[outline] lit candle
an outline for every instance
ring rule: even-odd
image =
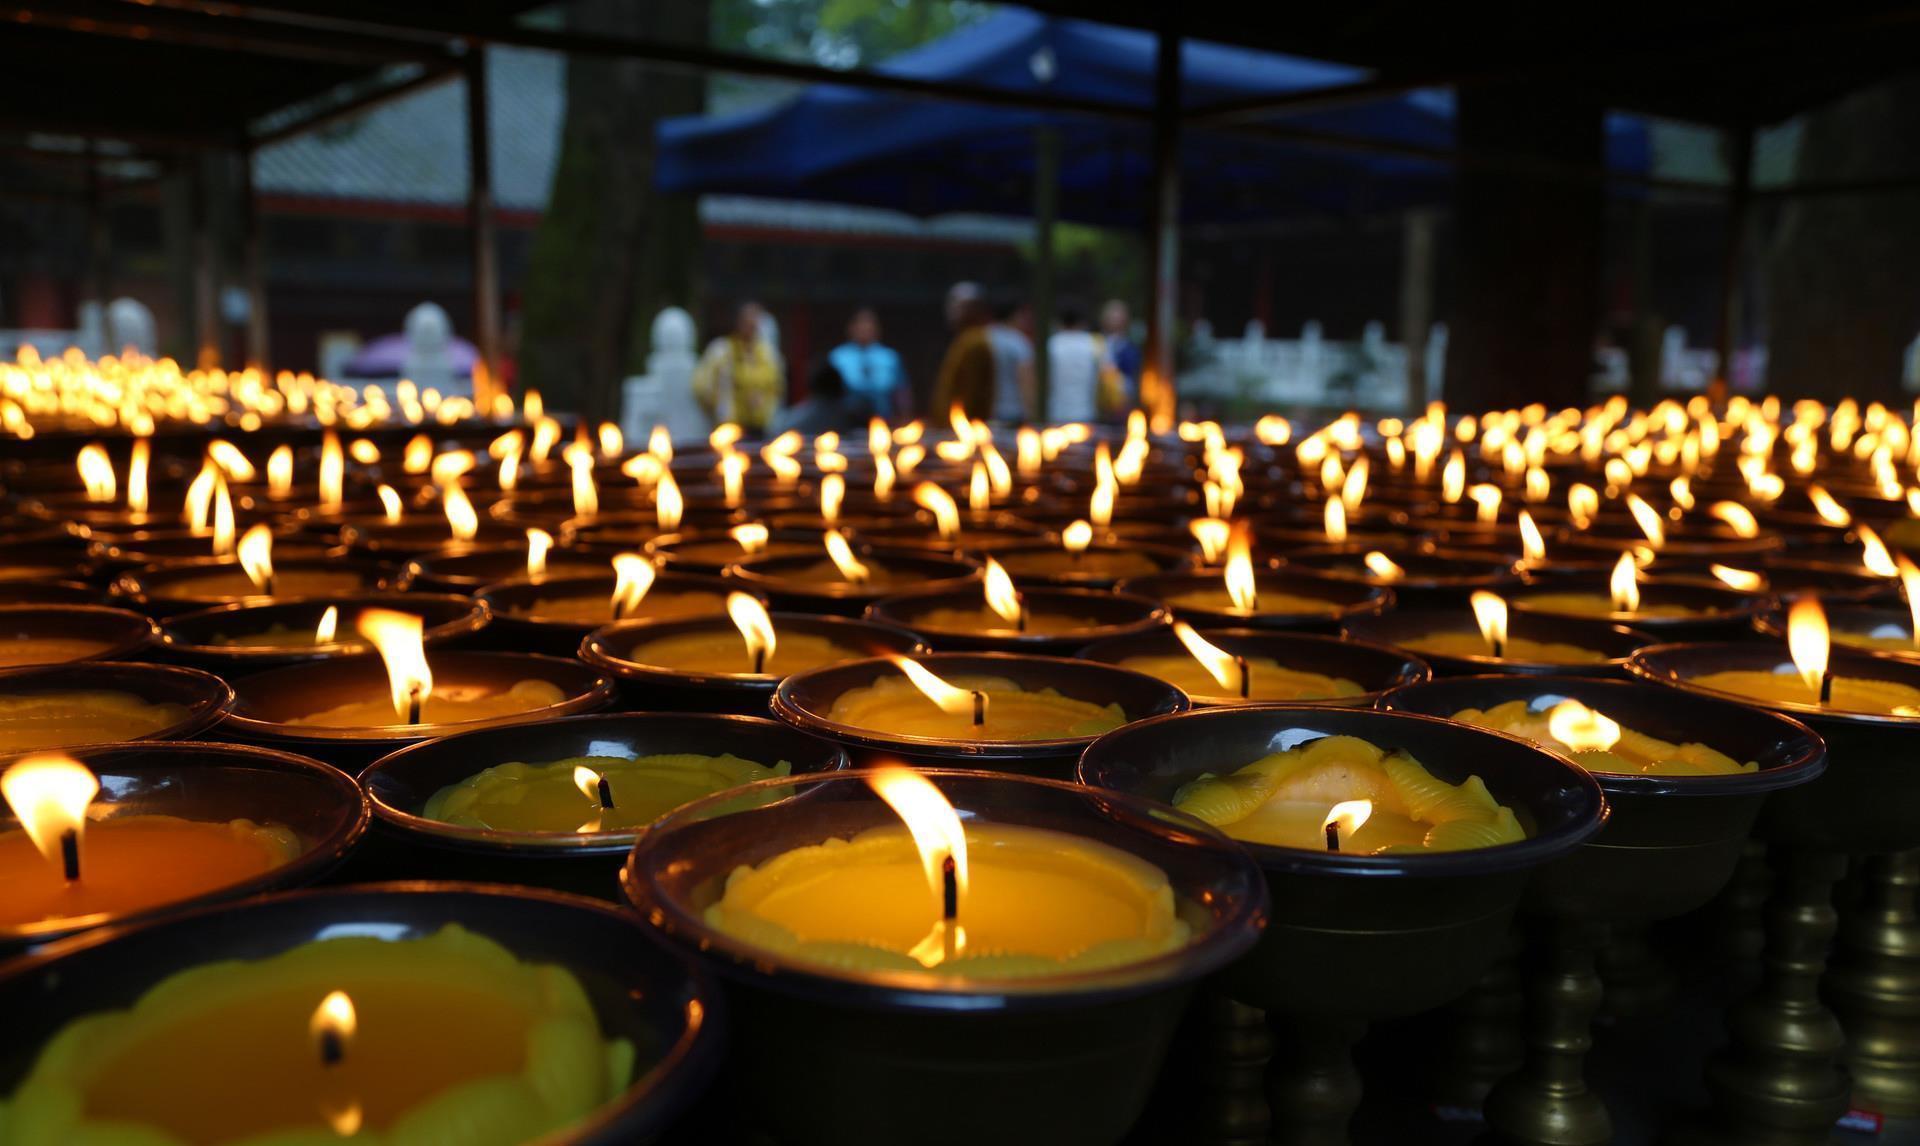
[[[1807,596],[1795,602],[1788,615],[1788,650],[1791,663],[1771,672],[1752,670],[1727,670],[1703,674],[1691,680],[1696,686],[1748,699],[1806,705],[1852,713],[1920,715],[1920,690],[1892,681],[1835,674],[1830,667],[1830,633],[1825,615],[1816,598]]]
[[[390,697],[379,699],[359,699],[307,714],[288,723],[331,727],[372,728],[465,722],[515,714],[561,703],[566,698],[559,688],[546,680],[524,679],[501,691],[474,685],[437,689],[422,641],[423,618],[415,614],[377,608],[362,611],[355,624],[360,635],[378,649],[388,677]]]
[[[1690,776],[1742,774],[1757,770],[1757,762],[1741,763],[1701,742],[1673,743],[1633,730],[1574,699],[1562,699],[1544,709],[1526,700],[1508,701],[1485,710],[1466,709],[1452,715],[1455,720],[1527,738],[1550,750],[1564,752],[1589,772],[1637,775]]]
[[[588,756],[541,763],[512,762],[495,765],[436,791],[420,811],[425,818],[452,824],[500,831],[578,833],[631,831],[692,800],[739,785],[789,775],[790,765],[783,760],[768,766],[727,753],[716,755],[677,753],[634,757]]]
[[[1144,654],[1122,658],[1118,666],[1161,679],[1203,702],[1214,704],[1242,701],[1295,701],[1360,696],[1364,691],[1359,684],[1347,679],[1283,666],[1271,657],[1249,657],[1233,654],[1209,641],[1184,621],[1176,621],[1172,628],[1188,655]]]
[[[908,657],[888,656],[903,676],[881,676],[869,685],[850,689],[834,700],[826,716],[832,722],[874,731],[934,739],[1000,741],[1059,739],[1093,735],[1126,723],[1126,713],[1116,704],[1100,705],[1063,695],[1052,689],[1027,689],[1006,678],[970,674],[947,681]]]

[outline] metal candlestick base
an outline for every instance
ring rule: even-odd
[[[1604,1022],[1628,1022],[1660,1012],[1672,998],[1675,989],[1674,976],[1662,958],[1650,944],[1646,925],[1642,923],[1614,924],[1598,955],[1598,970],[1605,987],[1599,1017]]]
[[[1920,915],[1916,915],[1916,889],[1920,889],[1920,850],[1869,857],[1865,862],[1861,902],[1842,913],[1836,955],[1825,982],[1827,997],[1839,1015],[1847,1037],[1846,1064],[1852,1076],[1854,1106],[1892,1116],[1906,1117],[1920,1114]]]
[[[1444,1107],[1479,1110],[1494,1085],[1520,1068],[1527,1050],[1522,1034],[1524,995],[1516,961],[1518,948],[1516,935],[1502,954],[1467,994],[1445,1009],[1444,1047],[1436,1064],[1433,1089],[1435,1102]]]
[[[1264,1014],[1260,1010],[1210,992],[1196,1002],[1206,1021],[1206,1067],[1200,1076],[1206,1091],[1200,1137],[1216,1146],[1266,1146],[1270,1123],[1264,1078],[1272,1050]]]
[[[1845,858],[1834,852],[1783,845],[1771,857],[1779,881],[1767,908],[1762,984],[1757,992],[1736,1004],[1728,1015],[1729,1045],[1709,1063],[1705,1080],[1714,1105],[1706,1122],[1677,1128],[1671,1140],[1683,1143],[1724,1143],[1742,1146],[1818,1146],[1828,1141],[1830,1130],[1848,1106],[1848,1083],[1838,1063],[1845,1041],[1838,1019],[1819,1000],[1819,983],[1837,924],[1832,901],[1833,884],[1845,873]]]
[[[1546,925],[1547,944],[1528,983],[1527,1058],[1520,1071],[1496,1085],[1486,1099],[1487,1141],[1503,1145],[1546,1144],[1553,1146],[1603,1146],[1611,1140],[1612,1126],[1605,1104],[1584,1083],[1584,1059],[1592,1044],[1591,1025],[1602,998],[1602,985],[1596,970],[1596,951],[1602,932],[1600,924],[1562,917]]]
[[[1715,966],[1726,969],[1734,995],[1744,994],[1757,986],[1759,974],[1758,962],[1765,943],[1765,907],[1773,885],[1772,872],[1768,864],[1766,845],[1759,840],[1749,840],[1729,883],[1713,905]]]
[[[1362,1081],[1352,1059],[1353,1048],[1366,1029],[1364,1020],[1330,1015],[1291,1016],[1269,1012],[1268,1021],[1274,1047],[1266,1075],[1266,1090],[1271,1113],[1272,1142],[1281,1146],[1349,1146],[1350,1123],[1362,1097]]]

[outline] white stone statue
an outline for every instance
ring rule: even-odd
[[[139,300],[129,297],[120,297],[108,304],[105,317],[106,337],[106,348],[110,353],[120,354],[131,348],[148,357],[154,357],[158,352],[157,324],[152,310]]]
[[[711,424],[692,396],[692,379],[696,362],[697,331],[691,315],[680,307],[668,307],[658,314],[652,324],[646,374],[630,377],[623,384],[620,424],[628,441],[644,441],[655,425],[665,425],[676,441],[701,439],[711,430]]]
[[[403,326],[407,341],[407,351],[403,364],[402,377],[411,380],[421,389],[435,388],[443,395],[463,394],[471,396],[471,379],[456,381],[452,349],[452,324],[445,310],[433,302],[422,302],[407,313]]]

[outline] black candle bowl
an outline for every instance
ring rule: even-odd
[[[93,566],[85,548],[57,542],[7,544],[0,556],[0,583],[84,580],[93,574]]]
[[[1818,593],[1823,599],[1860,602],[1899,595],[1899,581],[1871,574],[1857,559],[1848,564],[1788,557],[1768,560],[1756,570],[1764,574],[1769,590],[1782,597],[1802,593]]]
[[[340,540],[360,557],[402,563],[437,550],[457,540],[476,545],[525,543],[524,527],[497,521],[483,514],[479,516],[477,530],[471,538],[455,538],[447,520],[439,514],[419,513],[396,522],[370,518],[356,518],[345,521],[339,531]]]
[[[1249,627],[1332,633],[1350,617],[1380,613],[1392,608],[1397,599],[1392,589],[1337,580],[1289,570],[1257,569],[1255,612],[1237,611],[1229,605],[1189,604],[1178,599],[1187,594],[1226,593],[1224,573],[1218,568],[1132,579],[1119,583],[1119,591],[1158,600],[1167,606],[1175,618],[1201,628]],[[1257,597],[1264,593],[1308,598],[1327,603],[1325,609],[1270,611]]]
[[[87,723],[73,729],[71,738],[16,746],[17,751],[43,751],[114,742],[190,739],[218,723],[234,703],[235,695],[228,683],[207,672],[184,667],[130,662],[93,661],[59,665],[0,669],[0,698],[75,692],[114,692],[130,694],[148,704],[177,705],[184,711],[177,721],[139,736],[116,735]]]
[[[1099,736],[1095,733],[1026,740],[983,740],[938,738],[851,726],[829,716],[836,701],[844,694],[888,677],[901,678],[901,669],[886,659],[868,659],[827,666],[788,676],[776,690],[771,706],[774,715],[807,731],[842,743],[857,766],[894,762],[930,767],[948,766],[1059,777],[1068,774],[1081,751]],[[1008,680],[1028,691],[1051,689],[1066,697],[1102,706],[1118,705],[1127,721],[1186,710],[1190,703],[1185,692],[1146,675],[1091,661],[1006,653],[939,653],[915,659],[946,681],[958,676],[987,676]]]
[[[405,587],[403,578],[390,565],[350,558],[274,561],[275,593],[267,594],[254,584],[236,558],[209,558],[144,567],[124,573],[110,586],[114,596],[153,616],[162,618],[228,603],[268,604],[276,600],[290,600]]]
[[[1253,1006],[1295,1014],[1372,1019],[1408,1015],[1443,1004],[1466,991],[1501,951],[1531,871],[1567,855],[1599,831],[1605,815],[1605,801],[1594,778],[1565,760],[1523,741],[1440,719],[1368,709],[1270,705],[1211,709],[1141,721],[1109,733],[1090,746],[1077,769],[1081,783],[1170,803],[1180,787],[1206,773],[1222,775],[1274,753],[1330,735],[1353,736],[1390,751],[1403,749],[1435,776],[1455,785],[1477,774],[1497,801],[1512,808],[1530,836],[1524,841],[1471,851],[1371,855],[1243,843],[1265,874],[1276,911],[1258,947],[1221,976],[1227,993]]]
[[[881,599],[866,610],[868,619],[896,625],[919,634],[938,652],[998,651],[1065,656],[1094,640],[1150,632],[1167,626],[1167,611],[1157,602],[1133,595],[1083,590],[1037,588],[1021,590],[1020,598],[1031,632],[990,612],[978,587],[955,591],[910,593]],[[942,608],[981,613],[977,623],[934,627],[926,618]],[[1032,628],[1035,617],[1069,622],[1065,628]]]
[[[1858,853],[1893,852],[1920,846],[1920,772],[1910,766],[1914,746],[1920,743],[1920,711],[1909,715],[1850,712],[1816,704],[1811,689],[1805,701],[1750,698],[1706,688],[1695,682],[1702,676],[1723,671],[1751,671],[1774,674],[1799,683],[1785,648],[1773,643],[1660,644],[1640,650],[1626,663],[1629,674],[1695,697],[1731,701],[1785,715],[1805,723],[1828,743],[1827,770],[1817,781],[1776,794],[1763,811],[1757,833],[1768,841]],[[1887,680],[1920,690],[1920,661],[1835,647],[1830,652],[1829,669],[1837,676]]]
[[[559,703],[507,715],[458,722],[406,724],[396,715],[390,723],[357,728],[301,723],[310,714],[353,703],[388,700],[392,692],[385,666],[378,655],[345,656],[270,669],[235,681],[234,707],[219,731],[223,738],[297,751],[354,772],[382,755],[418,741],[478,729],[497,729],[597,711],[613,702],[612,681],[578,661],[520,653],[441,651],[428,656],[436,690],[503,692],[522,680],[541,680],[557,686],[563,698]]]
[[[1556,609],[1541,599],[1560,594],[1584,594],[1606,599],[1611,595],[1608,578],[1557,578],[1515,589],[1508,597],[1513,615],[1534,615],[1560,620],[1602,621],[1631,627],[1663,641],[1682,641],[1730,639],[1750,631],[1752,616],[1772,606],[1772,598],[1765,594],[1752,594],[1716,585],[1688,580],[1649,579],[1638,584],[1642,609],[1672,607],[1691,611],[1662,616],[1643,611],[1590,613]]]
[[[299,853],[274,869],[182,899],[133,910],[61,917],[30,923],[0,923],[0,952],[16,951],[78,932],[316,881],[341,863],[361,840],[370,820],[367,799],[350,776],[311,759],[287,753],[233,744],[174,741],[95,746],[68,753],[100,777],[102,793],[91,810],[90,824],[127,816],[167,816],[211,824],[242,820],[288,829],[298,841]],[[18,826],[0,804],[0,833]]]
[[[1093,542],[1077,556],[1057,542],[1036,540],[979,549],[980,557],[991,556],[1000,562],[1017,584],[1104,590],[1127,581],[1188,569],[1194,562],[1192,550],[1135,539]]]
[[[1703,743],[1743,763],[1757,763],[1758,771],[1719,775],[1660,775],[1593,772],[1611,808],[1605,827],[1591,842],[1537,872],[1527,894],[1530,906],[1561,917],[1620,923],[1642,923],[1679,916],[1704,904],[1725,887],[1768,794],[1813,781],[1825,770],[1825,744],[1803,722],[1726,701],[1710,701],[1640,682],[1564,677],[1485,676],[1450,678],[1397,690],[1381,700],[1381,708],[1454,720],[1456,714],[1522,700],[1537,714],[1572,699],[1636,732],[1678,744]],[[1572,759],[1571,751],[1556,742],[1539,746]]]
[[[1561,664],[1492,657],[1490,650],[1469,655],[1444,653],[1415,647],[1410,642],[1437,635],[1466,636],[1485,650],[1484,640],[1472,613],[1465,608],[1442,610],[1394,610],[1383,614],[1354,616],[1343,623],[1342,633],[1348,637],[1406,650],[1429,663],[1439,678],[1491,674],[1623,677],[1625,660],[1637,649],[1657,642],[1656,638],[1623,625],[1514,611],[1509,618],[1509,639],[1567,644],[1594,652],[1599,660]]]
[[[1783,539],[1777,534],[1762,530],[1753,536],[1747,536],[1716,520],[1709,524],[1666,522],[1663,544],[1656,548],[1666,558],[1741,565],[1749,564],[1783,548]],[[1568,532],[1550,541],[1549,550],[1551,554],[1612,555],[1616,560],[1619,553],[1648,545],[1650,540],[1631,518],[1620,518],[1596,521],[1587,529]]]
[[[1448,608],[1465,605],[1475,590],[1504,591],[1521,580],[1514,561],[1494,554],[1462,550],[1414,548],[1405,545],[1379,550],[1402,570],[1401,574],[1384,577],[1368,568],[1364,561],[1371,548],[1323,547],[1296,550],[1282,558],[1284,568],[1306,571],[1337,580],[1390,587],[1396,595],[1396,609]]]
[[[581,642],[579,658],[616,679],[623,706],[642,711],[677,711],[735,713],[764,717],[782,677],[765,673],[694,671],[636,660],[637,649],[652,642],[690,634],[714,634],[716,638],[739,646],[742,668],[749,667],[744,641],[729,616],[723,614],[704,617],[622,621],[594,630]],[[917,634],[890,624],[829,615],[772,613],[776,637],[790,633],[820,637],[849,650],[848,660],[889,655],[919,656],[929,651]]]
[[[615,618],[611,599],[618,580],[613,572],[587,576],[550,577],[537,580],[519,579],[489,584],[475,594],[475,599],[485,604],[494,615],[486,638],[491,646],[508,650],[524,650],[562,657],[575,656],[585,638],[596,629],[620,619],[725,616],[725,598],[736,586],[722,579],[686,573],[659,572],[641,602],[623,618]],[[589,615],[588,600],[603,603],[605,616]]]
[[[545,891],[472,883],[417,882],[292,892],[176,915],[139,926],[102,928],[46,947],[0,969],[0,1004],[13,1019],[0,1065],[0,1093],[17,1089],[44,1045],[68,1023],[83,1015],[128,1008],[164,978],[219,960],[261,960],[309,942],[345,935],[393,941],[427,938],[453,924],[499,943],[523,961],[564,966],[584,987],[605,1038],[624,1038],[636,1047],[638,1074],[618,1097],[567,1130],[541,1140],[554,1146],[617,1146],[656,1139],[709,1083],[719,1067],[723,1003],[707,975],[657,942],[628,913],[590,900]]]
[[[484,630],[492,616],[484,604],[459,595],[422,593],[367,593],[259,604],[239,602],[168,617],[161,626],[160,650],[167,659],[233,677],[292,664],[367,653],[374,647],[358,635],[353,624],[361,611],[377,608],[418,615],[423,621],[422,641],[427,648],[464,644]],[[280,646],[237,644],[234,639],[267,633],[277,626],[292,633],[313,633],[328,608],[337,609],[336,640],[326,644]]]
[[[481,545],[455,544],[415,556],[406,565],[411,591],[471,594],[483,587],[494,583],[527,578],[528,546],[524,541]],[[546,556],[545,578],[592,575],[604,572],[609,566],[609,556],[555,547]]]
[[[1357,695],[1293,700],[1283,703],[1308,703],[1349,707],[1369,707],[1387,690],[1431,679],[1432,671],[1420,657],[1383,645],[1324,635],[1244,628],[1200,631],[1202,638],[1236,656],[1271,659],[1284,668],[1314,672],[1351,681],[1362,689]],[[1144,656],[1174,656],[1188,659],[1199,677],[1208,675],[1169,628],[1099,640],[1086,645],[1075,654],[1078,658],[1125,668],[1126,659]],[[1274,701],[1242,700],[1232,687],[1209,682],[1209,691],[1186,690],[1195,708],[1270,703]]]
[[[0,605],[90,605],[102,603],[108,592],[100,586],[81,581],[59,580],[46,581],[34,580],[0,580]]]
[[[1196,820],[1145,801],[1057,782],[936,768],[924,773],[964,817],[971,832],[992,823],[1054,831],[1126,852],[1164,870],[1172,886],[1176,911],[1193,931],[1185,947],[1110,968],[1010,980],[941,975],[917,971],[839,970],[754,946],[708,924],[704,911],[722,896],[730,872],[800,848],[900,822],[858,771],[767,782],[688,805],[643,831],[621,875],[626,895],[651,923],[726,979],[743,1060],[779,1063],[779,1071],[746,1075],[731,1107],[793,1146],[893,1146],[906,1126],[928,1128],[928,1112],[939,1110],[938,1125],[924,1132],[940,1142],[988,1141],[1016,1146],[1091,1146],[1119,1141],[1138,1117],[1194,983],[1249,950],[1268,907],[1259,874],[1239,848]],[[776,798],[747,809],[729,803],[754,787]]]
[[[571,717],[538,724],[460,733],[411,745],[372,762],[359,777],[373,804],[374,831],[348,873],[361,880],[457,877],[548,888],[607,899],[619,899],[618,870],[640,829],[592,832],[499,830],[451,823],[425,817],[425,804],[437,792],[494,766],[514,762],[541,763],[585,756],[638,757],[665,754],[732,754],[770,768],[784,761],[796,776],[846,768],[847,756],[837,745],[766,718],[733,715],[644,712]]]
[[[816,554],[753,557],[727,567],[726,574],[742,588],[768,599],[774,608],[784,611],[859,616],[877,600],[910,588],[922,592],[962,589],[979,583],[980,568],[969,562],[907,550],[872,550],[858,555],[868,567],[879,567],[887,575],[878,581],[810,580],[795,576],[823,563],[832,564],[824,548]]]
[[[1920,658],[1920,643],[1915,643],[1912,612],[1903,604],[1896,608],[1862,604],[1828,604],[1824,608],[1834,645],[1911,659]],[[1787,636],[1786,610],[1777,608],[1754,616],[1753,624],[1756,632],[1783,643]],[[1883,647],[1857,643],[1857,638],[1867,635],[1879,636],[1893,642]]]
[[[110,576],[143,566],[158,566],[214,557],[211,531],[180,528],[138,531],[112,539],[97,538],[88,545],[88,553],[100,575]],[[297,560],[330,560],[346,555],[345,548],[297,531],[282,528],[274,531],[273,558],[276,564]]]
[[[123,609],[91,605],[0,604],[0,663],[15,665],[74,663],[103,660],[127,660],[140,658],[160,637],[158,626],[145,615]],[[51,661],[32,659],[30,654],[13,652],[13,642],[48,638],[87,641],[96,647],[80,654]]]

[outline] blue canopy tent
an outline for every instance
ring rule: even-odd
[[[1062,141],[1057,183],[1061,218],[1092,224],[1138,226],[1148,221],[1152,179],[1148,122],[936,101],[894,93],[817,85],[788,100],[741,113],[671,119],[660,124],[656,181],[663,189],[737,193],[880,206],[925,216],[956,212],[1026,215],[1034,204],[1035,128],[1055,126]],[[1452,177],[1444,156],[1453,146],[1451,93],[1427,90],[1367,103],[1288,116],[1284,127],[1315,138],[1266,138],[1225,130],[1190,130],[1181,138],[1181,219],[1209,223],[1372,213],[1446,201]],[[965,81],[1018,92],[1063,95],[1149,110],[1154,89],[1156,37],[1148,32],[1006,8],[985,21],[881,64],[877,71],[923,79]],[[1349,66],[1189,40],[1182,45],[1182,105],[1191,109],[1356,83],[1368,73]],[[1609,166],[1644,173],[1651,153],[1642,121],[1613,116],[1609,125]]]

